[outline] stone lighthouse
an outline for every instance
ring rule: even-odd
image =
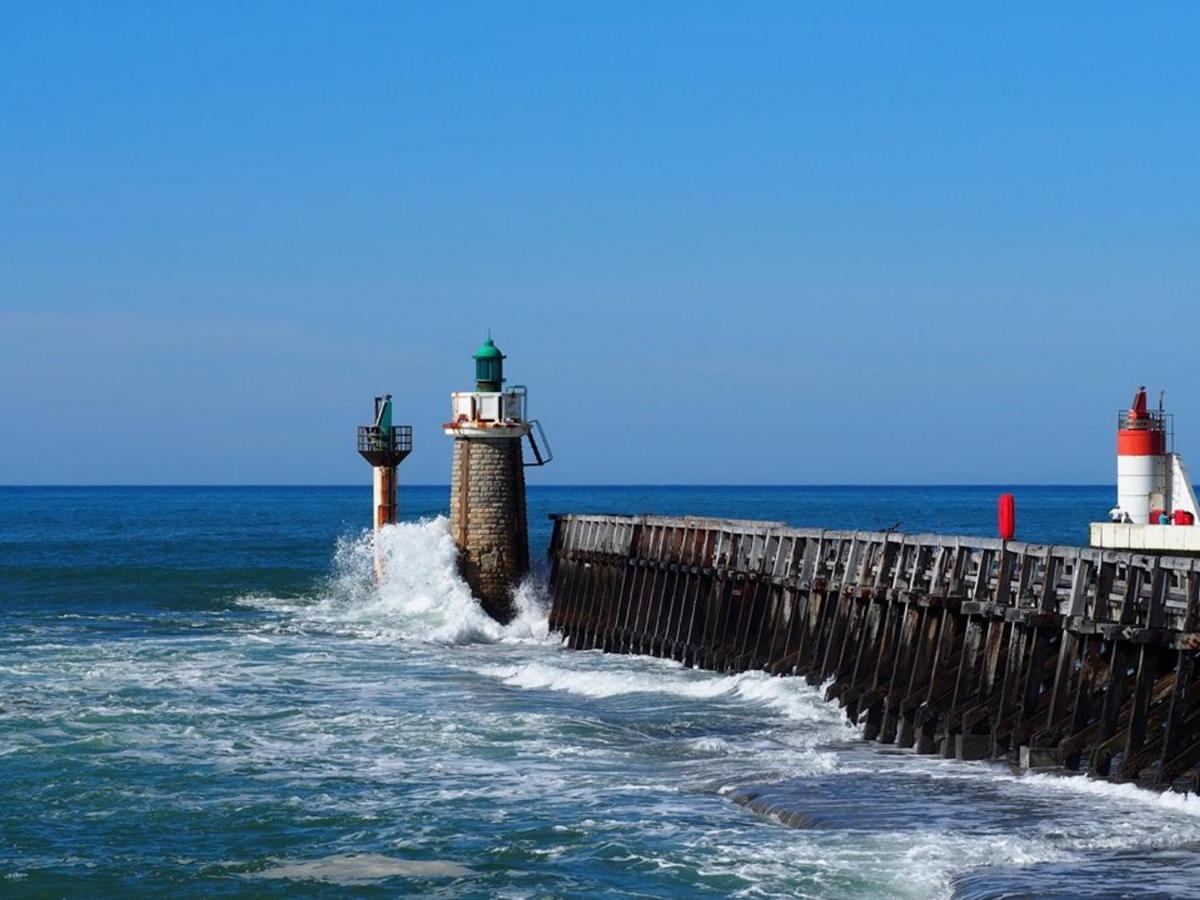
[[[475,390],[452,393],[451,419],[442,426],[446,434],[454,437],[451,488],[451,530],[459,552],[459,570],[487,613],[504,624],[514,616],[513,591],[529,569],[524,466],[522,440],[528,440],[536,460],[528,465],[543,465],[551,456],[534,439],[534,427],[541,436],[540,423],[526,419],[527,392],[524,386],[504,387],[504,356],[489,337],[475,354]]]

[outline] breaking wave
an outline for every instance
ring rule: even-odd
[[[671,660],[564,650],[558,637],[548,634],[546,588],[532,577],[515,594],[518,616],[504,627],[485,614],[459,575],[448,520],[442,517],[345,538],[337,545],[332,572],[308,598],[250,597],[242,603],[283,613],[279,625],[288,632],[332,633],[370,641],[425,643],[440,666],[436,687],[408,668],[413,691],[434,691],[486,682],[510,688],[465,711],[447,702],[431,730],[420,735],[444,759],[461,758],[461,773],[439,792],[437,802],[482,803],[510,810],[552,794],[587,809],[587,818],[573,826],[588,841],[609,827],[649,845],[662,810],[674,810],[693,796],[746,806],[756,815],[801,827],[744,836],[728,824],[691,835],[687,851],[644,852],[645,865],[695,865],[698,878],[717,873],[747,882],[732,893],[793,894],[799,882],[821,895],[993,897],[995,885],[1026,871],[1052,877],[1054,865],[1084,869],[1113,854],[1200,846],[1200,810],[1197,799],[1076,778],[1014,774],[992,763],[964,764],[852,740],[860,731],[804,680],[750,672],[726,675],[689,669]],[[307,861],[283,864],[256,876],[352,883],[339,869]],[[384,857],[365,857],[371,872],[407,874]],[[407,718],[394,738],[400,746],[417,726]],[[494,757],[511,750],[520,758],[514,765]],[[375,580],[376,548],[382,561],[383,580]],[[489,772],[486,790],[475,775]],[[437,646],[461,648],[443,655]]]
[[[837,707],[822,700],[820,694],[801,679],[772,676],[760,671],[749,671],[726,676],[689,669],[674,661],[644,659],[645,664],[633,669],[632,664],[582,668],[570,667],[535,661],[506,667],[483,667],[479,672],[511,686],[564,692],[597,699],[639,694],[654,694],[701,700],[727,700],[751,704],[778,712],[790,720],[830,726],[826,737],[849,737],[856,733]]]
[[[338,541],[332,573],[313,598],[244,597],[240,601],[246,605],[290,613],[302,624],[379,640],[412,640],[443,644],[510,642],[545,642],[548,638],[546,588],[534,574],[525,579],[513,595],[517,613],[512,622],[502,626],[485,613],[458,572],[456,550],[445,515],[412,523],[401,523]],[[382,564],[382,579],[377,582],[374,569],[377,550]]]

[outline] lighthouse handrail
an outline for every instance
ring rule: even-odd
[[[392,426],[388,435],[384,435],[384,430],[377,426],[372,425],[358,426],[358,451],[363,452],[377,452],[381,451],[412,452],[412,426],[408,425]]]
[[[515,384],[510,386],[503,392],[507,396],[514,396],[519,398],[519,411],[515,421],[527,422],[528,395],[528,389],[526,385],[522,384]]]
[[[1145,429],[1168,430],[1174,415],[1155,410],[1139,414],[1135,417],[1131,415],[1132,411],[1128,409],[1118,410],[1118,429]]]
[[[537,462],[526,462],[525,467],[537,467],[547,465],[553,458],[553,453],[546,436],[540,420],[535,419],[529,421],[530,429],[526,434]],[[541,446],[545,448],[545,454],[543,454],[538,442],[534,436],[535,430],[540,439]]]

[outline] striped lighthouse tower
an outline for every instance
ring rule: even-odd
[[[1119,413],[1117,437],[1117,507],[1114,511],[1122,520],[1137,524],[1157,524],[1159,514],[1169,512],[1170,490],[1170,463],[1167,444],[1166,416],[1162,409],[1148,410],[1145,386],[1140,386],[1130,408]]]
[[[1200,506],[1182,458],[1173,448],[1173,416],[1164,411],[1161,393],[1157,410],[1148,409],[1146,389],[1139,386],[1130,408],[1119,411],[1117,427],[1117,504],[1109,512],[1107,522],[1092,522],[1089,526],[1089,540],[1092,546],[1113,549],[1194,554],[1200,556]]]

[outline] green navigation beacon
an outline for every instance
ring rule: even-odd
[[[476,364],[476,391],[482,393],[500,393],[503,389],[503,366],[504,354],[498,349],[489,335],[486,341],[476,352],[473,357]]]

